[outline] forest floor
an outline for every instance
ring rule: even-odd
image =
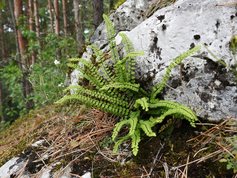
[[[19,155],[27,160],[27,164],[25,168],[31,175],[31,177],[37,177],[44,168],[50,165],[57,174],[59,176],[67,167],[71,167],[71,175],[78,178],[86,172],[91,172],[93,177],[109,178],[110,177],[169,177],[180,178],[191,177],[189,178],[237,177],[231,169],[227,170],[225,165],[230,164],[230,155],[234,156],[231,163],[232,165],[234,158],[236,162],[237,156],[233,154],[233,144],[227,140],[237,132],[237,120],[229,118],[222,122],[217,124],[205,123],[197,123],[197,128],[191,128],[187,123],[179,121],[165,127],[156,127],[157,131],[162,130],[158,137],[152,138],[144,138],[139,145],[139,153],[135,158],[131,153],[129,141],[123,145],[118,153],[113,153],[113,143],[111,139],[111,134],[117,119],[107,114],[94,109],[89,110],[82,106],[75,105],[66,107],[50,106],[35,110],[31,112],[27,115],[17,120],[8,128],[0,132],[0,166],[14,156]],[[42,141],[42,145],[38,147],[33,147],[32,144],[39,140]],[[237,166],[237,162],[231,167]],[[218,161],[222,159],[222,162]]]

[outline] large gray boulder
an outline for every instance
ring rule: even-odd
[[[153,14],[155,9],[158,9],[172,3],[175,0],[128,0],[125,2],[120,6],[119,6],[117,10],[110,15],[110,17],[113,23],[114,23],[115,29],[117,32],[124,31],[130,31],[146,19],[151,15]],[[107,45],[107,39],[105,26],[104,22],[103,24],[102,22],[96,30],[91,39],[92,44],[93,43],[97,43],[100,47],[103,47],[106,43]]]
[[[194,110],[199,117],[212,121],[219,121],[228,117],[237,117],[237,93],[236,78],[230,70],[236,70],[237,60],[237,56],[230,49],[230,43],[233,36],[237,34],[237,18],[236,3],[230,0],[180,0],[173,4],[158,10],[149,18],[141,18],[144,22],[134,21],[129,24],[126,19],[121,23],[121,14],[117,13],[118,16],[111,16],[111,20],[115,22],[117,26],[116,19],[120,19],[120,23],[126,26],[119,25],[118,31],[125,30],[127,34],[133,43],[136,50],[143,50],[145,55],[138,58],[137,62],[138,66],[137,74],[137,79],[142,81],[148,87],[160,82],[167,66],[171,63],[172,59],[196,45],[202,45],[201,51],[194,56],[187,58],[180,67],[177,67],[173,70],[171,78],[163,94],[164,99],[176,101],[188,106]],[[92,40],[105,50],[106,47],[106,38],[104,34],[105,28],[103,23],[97,30]],[[135,14],[129,14],[129,18],[134,19]],[[119,12],[123,9],[132,11],[122,7],[117,11]],[[143,7],[149,7],[146,2]],[[154,1],[146,1],[150,3],[154,3]],[[97,34],[98,30],[103,33]],[[132,0],[128,0],[128,2],[132,3]]]
[[[139,71],[144,81],[154,74],[153,84],[160,82],[166,68],[170,63],[172,59],[195,45],[202,44],[208,48],[203,47],[198,55],[189,58],[183,62],[184,64],[181,68],[177,68],[173,71],[172,76],[164,95],[165,99],[177,101],[190,107],[197,113],[197,115],[210,121],[218,121],[224,118],[231,117],[237,117],[237,89],[234,76],[230,69],[237,64],[237,56],[230,51],[230,42],[232,37],[237,34],[237,12],[234,4],[231,4],[231,1],[221,0],[217,1],[201,0],[180,0],[174,4],[159,10],[151,17],[129,32],[127,34],[137,50],[143,50],[146,54],[138,60]],[[217,61],[220,59],[225,62],[226,66]]]

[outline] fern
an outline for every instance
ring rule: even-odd
[[[136,65],[135,58],[143,54],[143,52],[135,51],[131,42],[125,34],[120,34],[126,53],[124,57],[120,58],[114,39],[116,34],[112,23],[106,15],[103,15],[106,27],[112,61],[111,60],[107,61],[106,55],[99,49],[95,45],[91,45],[96,61],[93,63],[85,59],[79,58],[73,58],[69,59],[69,67],[78,69],[83,75],[92,85],[86,86],[69,86],[65,91],[67,94],[56,103],[60,104],[76,100],[90,107],[93,107],[120,117],[122,118],[115,126],[112,135],[112,139],[114,142],[114,151],[118,151],[119,147],[124,141],[131,141],[132,154],[137,155],[139,148],[139,144],[143,133],[150,137],[153,137],[157,135],[152,129],[158,124],[162,125],[163,122],[167,117],[172,118],[178,118],[187,120],[191,126],[195,127],[195,123],[198,119],[193,111],[187,107],[178,103],[172,101],[160,100],[157,97],[159,93],[163,90],[170,77],[171,70],[185,59],[201,48],[198,46],[180,55],[168,66],[161,82],[153,87],[150,93],[143,89],[141,85],[135,81],[135,67]],[[81,65],[75,65],[78,61]],[[70,95],[69,91],[73,91]],[[125,135],[123,131],[127,131]]]
[[[107,90],[111,88],[119,89],[122,90],[124,89],[136,92],[140,91],[139,90],[139,86],[140,86],[139,84],[123,83],[116,82],[116,83],[109,84],[102,87],[100,90]]]
[[[115,62],[119,60],[119,54],[116,46],[115,39],[116,33],[113,25],[108,16],[104,14],[103,16],[105,23],[107,31],[107,37],[109,41],[109,45],[111,52],[112,60]]]
[[[143,98],[137,99],[134,105],[134,107],[138,109],[139,107],[140,106],[141,106],[143,110],[148,111],[149,109],[148,98],[144,97]]]
[[[98,48],[95,44],[91,44],[93,45],[89,45],[89,46],[92,50],[94,54],[96,57],[96,63],[99,64],[103,64],[103,63],[106,59],[104,56],[104,55],[103,51]]]
[[[67,102],[72,102],[70,101],[76,100],[88,106],[98,108],[106,112],[111,113],[117,116],[124,117],[128,116],[129,112],[130,111],[126,108],[119,106],[120,105],[111,104],[105,101],[103,101],[96,99],[92,99],[92,97],[81,95],[83,94],[70,94],[72,95],[67,95],[62,98],[58,101],[57,100],[56,104],[63,104]]]
[[[125,107],[127,107],[129,105],[128,101],[122,99],[118,97],[118,98],[113,97],[109,96],[106,94],[99,92],[87,89],[81,86],[77,85],[78,86],[70,86],[66,89],[63,91],[66,92],[72,90],[78,94],[82,94],[88,96],[96,98],[100,100],[102,100],[118,105]]]
[[[170,77],[171,70],[178,65],[186,58],[199,50],[200,50],[201,46],[197,46],[183,53],[179,56],[172,62],[171,63],[166,69],[165,75],[163,77],[162,81],[153,87],[151,95],[151,99],[155,99],[158,94],[163,90],[166,84]]]

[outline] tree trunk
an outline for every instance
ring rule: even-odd
[[[78,54],[80,55],[82,54],[85,41],[83,33],[82,17],[81,2],[80,0],[73,0],[74,13],[75,23],[76,38],[77,44]]]
[[[23,13],[22,8],[22,0],[14,0],[14,13],[16,21],[16,26],[17,38],[19,49],[20,55],[22,59],[21,59],[23,63],[24,67],[26,67],[27,62],[26,64],[25,56],[26,42],[22,35],[22,34],[19,28],[20,24],[20,17],[21,17]]]
[[[54,0],[54,11],[55,11],[54,15],[55,29],[55,34],[59,35],[60,31],[59,15],[59,9],[58,0]]]
[[[7,56],[6,48],[4,42],[5,42],[4,33],[4,29],[3,24],[4,26],[3,21],[2,13],[0,10],[0,46],[1,52],[0,50],[1,54],[1,58],[2,58],[4,62],[6,60]]]
[[[66,0],[62,0],[62,4],[63,14],[63,23],[64,31],[64,35],[67,36],[67,30],[68,26],[67,17],[67,11]]]
[[[53,17],[53,8],[51,2],[51,0],[48,0],[48,7],[50,18],[50,31],[53,32],[54,32],[54,29],[53,20],[54,22]]]
[[[2,82],[0,78],[0,122],[4,122],[5,120],[3,113],[3,93]]]
[[[33,16],[33,7],[32,0],[28,0],[28,15],[29,27],[30,31],[34,31]]]
[[[14,2],[13,2],[10,0],[8,2],[8,6],[11,16],[11,20],[12,22],[15,35],[14,36],[15,41],[16,49],[17,54],[21,54],[20,53],[19,46],[17,36],[17,31],[16,26],[17,28],[14,12]],[[19,58],[19,55],[18,56],[18,58],[16,58],[19,64],[21,62]]]
[[[32,0],[28,0],[28,16],[29,30],[33,32],[34,32],[34,28],[33,13],[34,15],[33,10],[33,2]],[[34,51],[31,56],[32,63],[34,64],[36,59],[36,54]]]
[[[26,109],[28,110],[32,108],[33,106],[34,105],[32,100],[28,99],[31,94],[33,90],[31,83],[30,83],[28,78],[29,76],[29,68],[32,63],[32,60],[29,60],[26,55],[26,40],[23,38],[22,33],[19,28],[20,24],[20,20],[23,13],[22,8],[22,0],[14,0],[14,12],[16,23],[17,40],[20,54],[19,53],[21,63],[21,67],[23,75],[22,83],[23,89],[24,99],[25,97]]]
[[[4,42],[5,42],[4,39],[4,33],[3,22],[2,11],[0,11],[0,50],[1,48],[0,55],[1,53],[0,60],[0,68],[3,67],[4,67],[4,65],[6,58],[6,52]],[[3,102],[4,98],[3,94],[2,81],[1,81],[2,79],[0,78],[0,122],[6,121],[5,120],[3,113]]]
[[[34,14],[35,20],[34,18],[35,21],[35,23],[36,35],[39,42],[40,34],[40,28],[39,19],[38,8],[38,4],[37,0],[34,0]]]
[[[103,8],[103,0],[93,0],[93,7],[94,11],[93,12],[93,16],[94,28],[96,29],[103,20],[103,17],[102,16],[104,11]]]

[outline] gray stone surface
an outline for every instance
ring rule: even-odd
[[[136,50],[145,50],[145,56],[138,58],[138,63],[140,76],[143,76],[143,80],[149,77],[151,73],[155,73],[153,83],[158,83],[161,79],[166,67],[170,64],[171,60],[194,45],[202,44],[206,44],[209,51],[203,47],[200,53],[194,57],[190,57],[184,61],[183,68],[176,68],[172,74],[171,80],[163,98],[180,102],[194,109],[199,117],[205,118],[211,121],[218,121],[221,119],[229,117],[237,117],[237,88],[234,82],[234,77],[230,71],[230,67],[237,64],[236,60],[237,56],[232,54],[229,48],[229,43],[233,35],[237,34],[237,11],[234,5],[230,7],[231,1],[221,0],[217,1],[201,0],[180,0],[168,7],[158,10],[153,16],[146,20],[128,33],[127,34],[133,43]],[[216,62],[218,59],[222,59],[227,65],[227,68]],[[216,57],[212,56],[210,50]]]
[[[24,159],[17,157],[15,157],[11,159],[4,164],[4,165],[0,167],[0,178],[9,178],[14,177],[18,175],[20,170],[24,167],[26,161]]]
[[[129,31],[136,27],[136,26],[142,22],[147,18],[146,16],[146,12],[153,4],[157,4],[158,0],[128,0],[120,6],[117,10],[110,15],[110,19],[113,21],[115,28],[117,32],[122,31]],[[104,23],[103,23],[99,25],[91,39],[92,44],[93,43],[97,42],[96,43],[100,45],[100,47],[104,46],[107,42],[106,32]]]

